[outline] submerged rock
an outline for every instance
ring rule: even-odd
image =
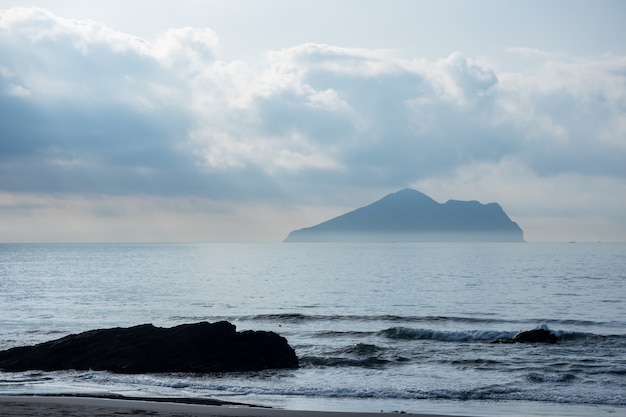
[[[120,373],[147,373],[180,372],[202,373],[215,372],[252,371],[282,368],[298,368],[298,358],[286,339],[273,332],[259,331],[237,332],[234,325],[225,321],[213,323],[203,322],[181,325],[170,328],[161,328],[148,324],[131,327],[93,330],[32,346],[18,347],[0,352],[0,369],[7,371],[41,370],[48,371],[73,369],[80,370],[102,370]]]
[[[546,329],[541,328],[537,329],[526,331],[521,332],[514,337],[510,339],[499,339],[492,342],[494,343],[547,343],[552,344],[557,343],[558,337],[553,333]]]

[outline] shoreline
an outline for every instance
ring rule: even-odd
[[[220,400],[176,397],[172,398],[160,397],[127,397],[116,395],[58,395],[0,395],[0,416],[5,417],[25,417],[29,416],[48,417],[117,417],[124,416],[191,417],[285,417],[289,416],[312,417],[341,417],[374,416],[385,417],[401,415],[421,417],[455,417],[451,415],[396,412],[360,412],[292,410],[272,408],[250,404],[229,402]]]
[[[132,416],[181,417],[356,417],[396,417],[400,415],[419,417],[589,417],[621,415],[626,408],[613,406],[598,406],[580,405],[572,407],[561,404],[501,404],[495,407],[485,407],[485,404],[466,402],[448,408],[426,403],[421,406],[422,410],[403,411],[399,410],[362,411],[354,410],[318,409],[314,404],[309,408],[278,408],[262,405],[221,400],[212,398],[176,397],[145,397],[125,396],[117,394],[77,393],[52,394],[0,394],[0,417],[109,417]]]

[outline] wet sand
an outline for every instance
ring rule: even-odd
[[[194,417],[210,416],[221,417],[286,417],[290,416],[315,417],[397,416],[399,415],[427,417],[443,417],[430,414],[376,413],[328,412],[312,411],[295,411],[260,407],[210,400],[202,400],[190,405],[190,399],[158,398],[145,399],[112,397],[54,396],[0,396],[0,416],[5,417],[121,417],[125,416]]]

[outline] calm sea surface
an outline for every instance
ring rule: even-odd
[[[128,395],[210,397],[296,409],[423,412],[495,415],[626,415],[626,244],[377,244],[152,244],[0,245],[0,349],[46,341],[84,330],[149,323],[167,327],[188,322],[230,320],[241,330],[272,330],[286,337],[300,358],[302,369],[226,375],[120,375],[94,371],[0,373],[0,394],[37,393],[116,393]],[[537,327],[548,328],[560,337],[556,345],[489,343]]]

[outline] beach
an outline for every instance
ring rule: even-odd
[[[88,417],[143,416],[176,417],[190,416],[258,417],[285,417],[289,416],[322,417],[391,416],[401,412],[387,413],[373,413],[298,411],[258,407],[241,404],[225,403],[209,400],[202,402],[189,400],[195,403],[186,403],[184,399],[171,399],[157,398],[135,399],[72,396],[0,396],[0,416],[5,417]],[[422,417],[443,417],[442,415],[400,413],[406,415],[414,415]]]

